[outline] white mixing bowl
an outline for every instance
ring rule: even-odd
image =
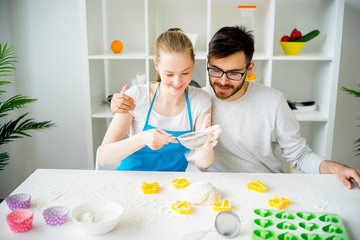
[[[84,232],[91,235],[103,234],[109,232],[115,228],[118,223],[123,212],[123,207],[118,203],[106,200],[96,200],[88,202],[79,205],[72,210],[70,216],[75,225]]]

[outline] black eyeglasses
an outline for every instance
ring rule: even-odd
[[[210,76],[217,78],[220,78],[224,75],[222,74],[226,74],[226,77],[231,80],[238,81],[240,81],[247,72],[249,68],[248,66],[246,70],[244,73],[234,72],[230,72],[232,71],[226,72],[221,70],[217,68],[210,68],[208,65],[207,70]]]

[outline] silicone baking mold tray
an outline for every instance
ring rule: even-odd
[[[253,221],[252,238],[254,240],[311,240],[350,240],[341,219],[338,215],[330,213],[322,212],[291,211],[285,210],[261,209],[255,209],[253,213],[254,217]]]

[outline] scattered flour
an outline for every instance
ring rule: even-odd
[[[275,192],[277,195],[290,198],[292,203],[289,207],[289,210],[301,206],[305,206],[308,211],[314,211],[318,210],[337,213],[342,211],[341,207],[334,201],[326,199],[317,193],[316,190],[307,184],[290,181],[284,184],[286,189],[290,187],[298,189],[297,194],[289,194],[280,187],[269,194],[260,194],[246,189],[245,180],[233,186],[222,186],[221,192],[210,183],[206,182],[193,182],[185,189],[175,189],[170,185],[171,180],[159,182],[160,188],[160,192],[157,194],[144,195],[141,190],[141,183],[150,179],[157,179],[156,175],[141,179],[135,177],[127,179],[124,183],[124,178],[110,173],[107,175],[95,172],[90,173],[86,172],[84,174],[79,173],[75,176],[69,174],[65,182],[64,179],[52,179],[52,182],[43,182],[36,187],[33,191],[28,193],[32,196],[31,209],[40,216],[42,211],[51,206],[62,206],[67,207],[70,211],[75,207],[85,202],[98,199],[104,199],[116,202],[124,207],[124,211],[121,217],[119,225],[125,228],[135,231],[139,231],[162,225],[176,226],[179,224],[188,224],[184,219],[195,219],[199,218],[199,228],[203,225],[202,221],[213,222],[212,218],[202,219],[200,212],[215,214],[209,206],[214,202],[225,198],[230,200],[235,213],[240,216],[250,214],[254,208],[268,208],[268,200]],[[186,201],[199,206],[194,206],[194,212],[190,215],[181,215],[171,210],[171,203],[180,200]],[[83,216],[83,221],[95,221],[104,217],[98,216],[98,213],[92,213],[96,216],[89,214]],[[94,177],[94,175],[100,175],[102,178]],[[72,221],[69,217],[68,221]]]
[[[335,201],[328,199],[323,198],[313,187],[307,184],[300,183],[298,182],[290,181],[286,184],[293,188],[297,189],[297,194],[293,194],[292,196],[288,196],[291,200],[292,203],[303,204],[301,205],[308,203],[313,203],[309,206],[307,206],[307,209],[314,211],[327,212],[331,212],[335,213],[340,214],[343,210],[336,201]]]
[[[49,207],[56,206],[65,206],[71,213],[72,209],[85,202],[101,199],[117,202],[125,208],[120,219],[120,225],[127,228],[137,231],[143,229],[149,229],[149,227],[157,226],[159,221],[170,222],[175,222],[180,221],[184,217],[171,210],[171,203],[177,200],[181,197],[180,191],[178,191],[166,182],[160,184],[160,193],[146,195],[141,192],[141,183],[147,179],[130,179],[126,183],[122,177],[101,175],[101,179],[92,177],[97,172],[89,174],[80,174],[74,177],[69,175],[69,179],[65,182],[60,179],[50,182],[44,182],[36,186],[35,190],[29,193],[32,197],[31,208],[35,214],[41,215],[42,211]],[[85,221],[91,221],[94,217],[89,214],[83,216]],[[68,221],[72,221],[69,217]]]

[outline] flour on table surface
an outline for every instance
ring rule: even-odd
[[[287,209],[296,209],[300,206],[305,206],[307,211],[313,211],[318,210],[337,213],[343,211],[336,202],[326,199],[321,198],[310,185],[290,181],[284,184],[290,184],[292,188],[299,189],[295,194],[288,194],[282,189],[288,189],[289,186],[282,188],[281,185],[275,186],[270,186],[270,191],[265,194],[247,190],[245,182],[240,182],[233,186],[223,186],[219,183],[221,187],[217,188],[209,182],[192,182],[186,189],[176,189],[171,186],[171,179],[159,181],[160,192],[156,194],[144,194],[141,190],[141,186],[143,182],[149,182],[158,180],[156,174],[147,176],[147,179],[140,179],[133,177],[124,181],[124,178],[114,174],[100,174],[101,178],[92,176],[99,174],[95,172],[90,174],[78,174],[77,176],[69,175],[67,181],[55,180],[49,183],[45,182],[38,186],[34,192],[28,192],[32,196],[31,203],[31,208],[35,214],[41,215],[42,211],[49,207],[56,206],[63,206],[68,208],[70,212],[75,207],[85,202],[98,199],[103,199],[113,201],[118,203],[125,208],[120,220],[120,225],[130,229],[139,230],[157,226],[166,225],[173,226],[190,224],[186,219],[192,219],[191,224],[194,223],[194,218],[199,223],[199,228],[202,224],[209,225],[214,221],[217,212],[213,211],[211,203],[224,199],[229,200],[233,208],[233,211],[241,217],[252,211],[256,208],[269,208],[267,201],[275,196],[285,197],[291,199],[291,204]],[[180,215],[171,209],[171,204],[179,200],[191,202],[192,211],[190,215]],[[72,221],[69,217],[67,221]],[[205,220],[203,216],[207,216]]]
[[[297,194],[293,194],[291,197],[292,202],[299,204],[306,203],[311,203],[311,206],[313,208],[308,210],[310,211],[316,211],[327,212],[331,212],[339,214],[343,211],[342,209],[336,201],[333,201],[329,199],[324,199],[316,193],[316,190],[310,186],[310,185],[292,181],[290,181],[286,184],[291,185],[291,187],[297,189]]]
[[[147,196],[142,193],[140,184],[132,182],[114,182],[114,177],[111,178],[112,181],[106,181],[110,179],[96,180],[96,181],[84,176],[71,179],[66,185],[60,182],[57,184],[41,184],[35,192],[30,193],[32,197],[31,208],[34,212],[40,213],[47,208],[53,206],[62,206],[67,207],[70,211],[75,207],[85,202],[100,199],[110,200],[118,203],[124,207],[124,211],[122,215],[121,222],[125,219],[131,221],[130,227],[136,228],[154,223],[159,216],[165,213],[170,205],[169,201],[160,197],[155,194],[152,196]]]
[[[160,192],[156,194],[144,194],[141,190],[141,185],[143,181],[148,181],[148,179],[136,179],[136,181],[129,180],[128,182],[124,182],[123,178],[118,178],[114,175],[100,179],[80,174],[78,177],[71,176],[65,183],[60,181],[57,182],[45,183],[38,185],[36,191],[28,193],[32,196],[31,208],[35,214],[39,214],[47,208],[54,206],[63,206],[68,208],[71,213],[72,209],[85,202],[100,199],[108,200],[116,202],[123,206],[124,210],[120,220],[120,224],[130,229],[146,229],[150,226],[158,226],[160,221],[165,224],[183,224],[183,220],[189,218],[197,218],[202,215],[198,213],[204,213],[212,216],[216,215],[210,204],[221,199],[220,193],[214,186],[209,183],[193,183],[184,189],[176,189],[171,185],[171,181],[159,182],[160,188]],[[179,200],[189,200],[205,206],[192,206],[193,210],[192,214],[188,215],[181,215],[175,212],[171,208],[171,204]],[[84,216],[84,221],[90,221],[94,220],[94,216],[88,215]],[[189,194],[183,194],[188,187],[190,189]],[[197,195],[191,194],[196,191]],[[67,221],[72,221],[69,217]]]

